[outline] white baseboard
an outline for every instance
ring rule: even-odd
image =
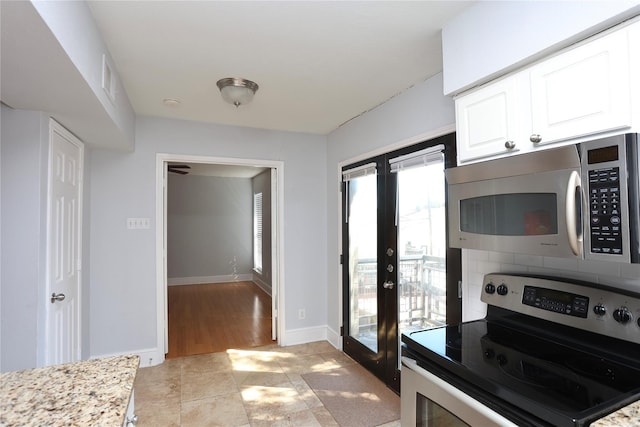
[[[327,326],[318,326],[316,327],[302,328],[284,331],[284,336],[280,338],[279,342],[281,346],[288,346],[307,343],[311,342],[327,340]]]
[[[261,279],[258,275],[254,274],[253,275],[252,281],[262,290],[268,295],[271,297],[272,295],[272,287]]]
[[[140,363],[139,367],[141,368],[153,366],[163,363],[165,359],[164,356],[164,352],[157,349],[144,349],[140,350],[136,350],[128,352],[117,353],[98,355],[94,355],[90,356],[90,359],[94,359],[134,354],[140,356]]]
[[[335,331],[331,328],[327,326],[326,328],[327,330],[327,341],[337,349],[342,351],[342,346],[343,342],[342,338],[339,333]]]
[[[252,273],[248,273],[246,274],[229,275],[209,276],[178,277],[171,278],[167,278],[167,282],[168,286],[200,284],[219,283],[224,283],[244,281],[253,281],[254,277]]]

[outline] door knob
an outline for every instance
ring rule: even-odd
[[[395,284],[391,281],[387,281],[383,283],[383,287],[386,289],[393,289],[394,285]]]
[[[57,293],[52,293],[51,298],[51,303],[55,303],[57,301],[61,302],[62,301],[65,299],[65,295],[63,293],[55,294]]]

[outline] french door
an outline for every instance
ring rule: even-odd
[[[343,265],[343,350],[381,379],[391,388],[399,392],[400,377],[399,372],[400,338],[403,332],[459,322],[461,318],[461,300],[458,294],[458,284],[461,277],[460,249],[449,249],[447,239],[446,190],[444,169],[455,165],[455,135],[451,134],[343,167],[342,261]]]

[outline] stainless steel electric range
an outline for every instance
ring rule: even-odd
[[[484,277],[482,300],[489,305],[485,319],[404,334],[402,338],[403,345],[401,395],[402,426],[585,426],[627,405],[640,399],[640,294],[591,283],[544,277],[536,277],[513,274],[489,274]]]

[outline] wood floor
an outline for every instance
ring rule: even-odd
[[[271,298],[252,282],[226,283],[168,286],[168,297],[169,352],[166,357],[172,358],[223,351],[232,348],[249,348],[271,344]]]

